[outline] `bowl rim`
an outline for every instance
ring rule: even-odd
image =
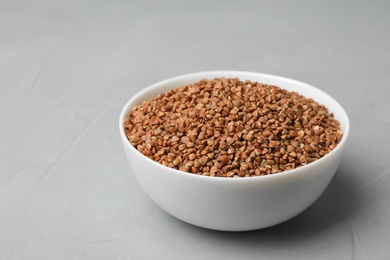
[[[269,180],[278,178],[282,178],[287,175],[287,176],[304,174],[308,170],[315,167],[331,155],[344,148],[348,138],[350,130],[350,121],[348,115],[342,106],[330,95],[318,88],[306,83],[285,77],[270,74],[235,70],[216,70],[214,71],[207,71],[191,73],[173,77],[157,82],[149,86],[138,92],[126,102],[121,111],[119,119],[119,130],[123,145],[135,152],[148,161],[156,166],[169,171],[173,174],[178,174],[182,177],[187,176],[190,178],[203,178],[204,180],[217,181],[229,181],[242,182],[258,180]],[[151,91],[165,86],[165,85],[191,77],[201,77],[210,79],[211,78],[222,77],[215,74],[237,74],[237,76],[241,81],[243,76],[256,76],[289,82],[299,85],[299,87],[309,88],[313,88],[322,95],[331,100],[338,108],[337,114],[340,118],[344,119],[343,124],[343,136],[339,144],[329,153],[317,160],[309,164],[289,170],[267,175],[233,178],[213,176],[205,176],[186,172],[165,166],[144,155],[133,146],[127,138],[124,129],[124,120],[128,115],[128,111],[131,110],[130,105],[137,99],[143,96]]]

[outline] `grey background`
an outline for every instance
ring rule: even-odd
[[[390,5],[388,1],[159,1],[47,1],[0,1],[0,259],[288,259],[390,259],[390,185],[389,142],[390,20]],[[207,70],[243,70],[281,75],[309,83],[329,93],[344,106],[350,117],[352,130],[342,163],[328,189],[309,209],[291,220],[274,227],[251,232],[233,233],[210,231],[186,224],[165,213],[148,198],[135,180],[122,151],[117,127],[120,110],[132,95],[151,84],[173,76]]]

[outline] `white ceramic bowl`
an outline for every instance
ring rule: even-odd
[[[323,192],[330,182],[336,171],[349,134],[349,119],[342,106],[326,93],[310,85],[297,81],[281,77],[257,73],[233,71],[213,71],[185,75],[161,81],[143,90],[130,99],[123,109],[119,121],[119,127],[122,143],[133,173],[149,197],[164,210],[177,218],[194,225],[206,228],[225,231],[242,231],[259,229],[278,224],[291,218],[302,212],[314,202]],[[146,157],[133,147],[125,136],[123,121],[129,114],[133,106],[169,90],[205,79],[211,79],[217,77],[237,77],[241,80],[246,80],[275,85],[288,90],[298,92],[306,97],[310,97],[319,103],[325,105],[335,116],[340,122],[341,128],[344,132],[342,140],[334,150],[320,159],[308,165],[292,170],[271,175],[264,176],[237,178],[230,178],[203,176],[191,174],[166,167]]]

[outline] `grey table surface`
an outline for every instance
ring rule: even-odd
[[[389,92],[390,70],[390,1],[124,1],[50,0],[22,1],[0,1],[0,259],[322,259],[390,259],[390,115]],[[212,231],[189,225],[170,216],[153,203],[143,191],[132,174],[121,147],[118,130],[118,119],[120,111],[128,99],[138,91],[153,83],[177,75],[208,70],[236,70],[260,72],[285,76],[309,83],[330,94],[344,106],[350,117],[352,131],[342,162],[333,180],[318,201],[300,215],[280,225],[257,231],[233,233]]]

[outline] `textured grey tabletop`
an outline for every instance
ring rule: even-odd
[[[390,259],[390,140],[388,135],[390,124],[389,84],[390,80],[390,5],[388,1],[263,1],[102,1],[47,1],[0,1],[0,259],[322,259]],[[312,84],[330,94],[344,106],[351,119],[351,134],[342,162],[333,180],[320,199],[300,215],[280,225],[252,232],[230,233],[202,229],[177,220],[158,208],[144,193],[131,172],[121,147],[117,124],[120,110],[132,95],[151,84],[173,76],[208,70],[238,70],[268,73],[288,77]]]

